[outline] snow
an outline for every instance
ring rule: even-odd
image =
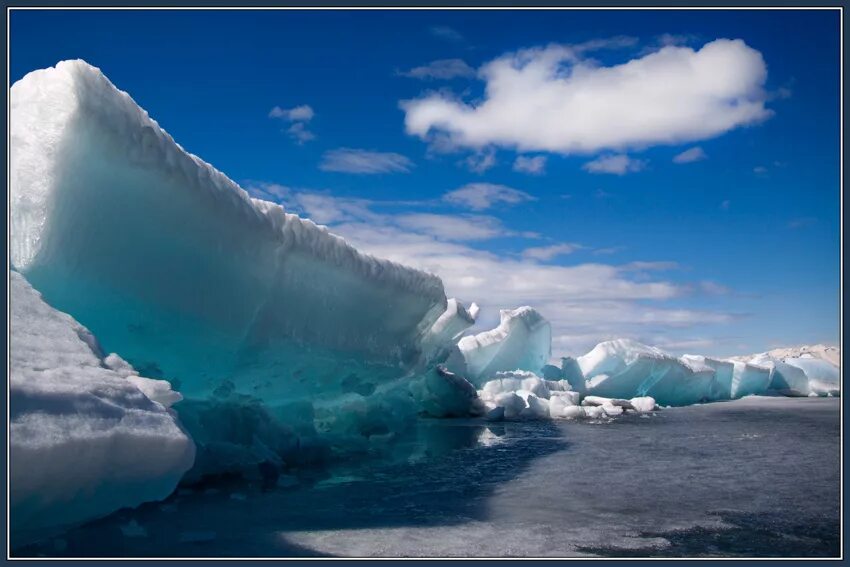
[[[539,373],[551,356],[551,328],[549,322],[533,308],[525,306],[512,310],[500,310],[500,325],[494,329],[472,336],[463,337],[457,345],[463,360],[459,367],[460,373],[465,375],[475,385],[479,386],[496,373],[501,371],[524,370]]]
[[[174,413],[135,384],[143,379],[125,362],[117,372],[109,363],[117,365],[117,355],[104,357],[94,336],[73,318],[50,307],[18,272],[10,273],[10,464],[12,539],[17,543],[37,538],[58,529],[108,514],[116,510],[167,497],[194,460],[194,445],[182,429]],[[157,384],[155,397],[168,401],[180,397],[165,384]]]
[[[217,458],[250,464],[299,448],[330,443],[342,449],[376,429],[395,431],[421,411],[407,400],[407,381],[423,379],[454,347],[454,338],[473,322],[478,309],[447,300],[441,280],[433,275],[361,253],[326,228],[287,212],[279,205],[255,199],[223,174],[178,145],[128,94],[118,90],[99,70],[78,59],[30,73],[13,85],[10,94],[10,261],[55,309],[68,313],[96,334],[106,349],[115,352],[147,378],[127,378],[165,406],[178,400],[159,379],[177,385],[184,399],[177,407],[187,428],[203,450],[199,465],[214,465]],[[524,347],[514,329],[507,343]],[[392,403],[393,411],[377,411]],[[336,424],[323,431],[324,422]]]

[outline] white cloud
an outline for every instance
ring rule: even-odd
[[[483,308],[477,330],[490,328],[498,323],[498,309],[528,304],[540,310],[553,325],[553,352],[556,356],[583,354],[599,341],[616,337],[628,337],[650,343],[679,340],[685,329],[692,328],[705,332],[713,325],[728,325],[738,319],[735,314],[663,306],[665,302],[693,292],[694,288],[657,278],[658,270],[676,267],[671,262],[634,262],[620,266],[597,263],[587,263],[568,266],[549,264],[538,254],[520,256],[494,253],[472,246],[486,238],[519,235],[490,217],[479,215],[450,215],[405,213],[397,214],[379,213],[374,209],[387,204],[366,199],[341,198],[325,193],[293,190],[285,186],[266,183],[255,183],[248,187],[250,192],[263,198],[270,197],[283,202],[287,209],[324,224],[364,252],[437,274],[442,278],[448,295],[466,302],[475,301]],[[476,230],[478,239],[469,238]]]
[[[601,156],[583,165],[583,169],[591,173],[597,173],[621,175],[632,172],[637,172],[643,170],[646,165],[646,161],[631,158],[623,153],[616,155],[611,155]]]
[[[729,200],[725,200],[721,202],[720,207],[723,210],[729,210],[729,209],[731,205],[731,201]]]
[[[308,105],[302,105],[288,109],[277,106],[273,107],[269,114],[269,117],[274,118],[279,118],[288,121],[297,122],[295,121],[308,122],[313,118],[315,114],[313,109]]]
[[[535,247],[527,248],[522,252],[522,256],[526,258],[542,261],[547,261],[559,256],[570,254],[583,247],[573,243],[562,243],[554,245],[542,247]]]
[[[767,174],[768,172],[768,168],[764,166],[757,166],[753,168],[753,172],[757,175],[762,176]]]
[[[287,130],[287,132],[298,144],[302,144],[308,141],[310,141],[316,138],[315,134],[307,129],[303,122],[295,122]]]
[[[366,174],[393,173],[408,173],[414,164],[406,157],[398,153],[373,151],[349,148],[341,148],[324,152],[319,168],[326,171]]]
[[[544,156],[518,156],[514,162],[513,167],[514,171],[527,173],[537,175],[544,173],[547,158]]]
[[[475,173],[482,174],[496,165],[495,151],[491,150],[482,150],[467,157],[464,161],[464,163],[469,170]]]
[[[802,217],[800,218],[793,219],[787,223],[787,227],[791,229],[798,229],[807,227],[813,225],[818,221],[813,217]]]
[[[315,134],[307,129],[306,123],[313,119],[315,114],[312,108],[308,105],[302,105],[288,109],[277,106],[273,107],[269,114],[269,118],[276,118],[292,123],[286,131],[288,135],[300,145],[312,140],[316,138]]]
[[[679,164],[689,163],[704,160],[708,157],[702,148],[697,146],[684,151],[674,157],[672,162]]]
[[[428,29],[431,34],[438,38],[453,42],[458,42],[463,41],[464,37],[460,32],[448,26],[434,26]]]
[[[509,53],[484,65],[478,72],[486,83],[484,99],[479,104],[465,103],[442,93],[431,93],[417,99],[402,102],[407,133],[426,139],[443,134],[456,147],[480,148],[493,145],[525,151],[546,151],[565,154],[636,148],[659,144],[674,144],[711,138],[735,128],[765,119],[772,114],[764,106],[767,69],[761,54],[740,40],[717,39],[697,50],[682,46],[666,46],[653,53],[615,66],[605,67],[583,57],[588,47],[554,45]]]
[[[419,213],[397,215],[393,221],[401,227],[412,230],[419,233],[431,235],[441,240],[454,241],[486,240],[509,234],[497,218],[479,215],[449,215]]]
[[[479,182],[480,183],[470,183],[460,188],[445,194],[442,199],[448,202],[474,210],[485,210],[499,203],[514,204],[537,200],[534,196],[522,191],[503,185]]]
[[[415,67],[407,71],[398,73],[402,76],[423,80],[448,80],[456,78],[467,78],[475,76],[475,70],[462,60],[456,58],[454,59],[445,59],[432,61],[426,65]]]

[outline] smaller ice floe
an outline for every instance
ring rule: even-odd
[[[549,322],[533,308],[525,306],[514,310],[502,310],[500,324],[494,329],[472,336],[463,337],[458,343],[457,349],[447,362],[448,369],[464,376],[477,388],[497,372],[519,369],[534,372],[539,372],[546,365],[551,353],[551,328]]]
[[[580,393],[571,389],[570,384],[565,380],[546,380],[528,371],[517,370],[509,372],[499,372],[478,391],[478,396],[486,411],[485,418],[491,421],[511,420],[567,419],[615,417],[627,410],[642,412],[653,411],[656,407],[655,400],[649,397],[635,398],[631,400],[612,399],[595,396],[587,396],[582,400]]]

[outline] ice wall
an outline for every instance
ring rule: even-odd
[[[10,273],[10,492],[11,534],[13,544],[19,544],[67,526],[106,515],[118,509],[168,497],[194,459],[194,445],[167,406],[180,398],[166,383],[142,377],[114,354],[104,358],[94,335],[69,316],[48,306],[19,273]]]
[[[383,386],[425,371],[446,344],[473,317],[460,306],[441,320],[447,304],[441,281],[435,276],[360,253],[325,228],[285,212],[281,206],[253,199],[223,174],[183,149],[125,93],[115,88],[101,72],[82,61],[64,61],[53,68],[32,72],[11,87],[11,260],[51,305],[74,316],[98,336],[107,350],[117,352],[146,376],[168,378],[187,399],[176,406],[190,427],[218,427],[228,450],[263,454],[245,423],[265,423],[260,441],[267,448],[288,433],[288,443],[303,447],[316,433],[317,414],[350,405],[350,398],[380,396]]]

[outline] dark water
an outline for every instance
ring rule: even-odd
[[[731,402],[664,410],[652,416],[624,416],[608,423],[536,422],[487,425],[475,420],[423,420],[417,444],[404,461],[393,464],[351,463],[328,473],[297,471],[297,485],[263,491],[258,482],[235,481],[178,493],[166,501],[119,513],[73,530],[61,538],[12,552],[21,556],[238,556],[584,556],[836,556],[839,552],[840,415],[838,399],[752,398]]]

